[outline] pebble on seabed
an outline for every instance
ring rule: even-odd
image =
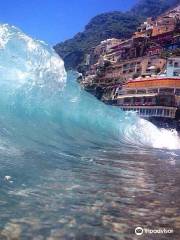
[[[20,239],[21,232],[21,228],[19,224],[12,223],[8,223],[8,225],[7,223],[5,227],[0,233],[0,237],[3,236],[1,237],[6,237],[7,239],[8,240],[15,240]]]

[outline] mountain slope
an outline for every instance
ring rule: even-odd
[[[140,22],[140,19],[135,16],[131,14],[118,12],[110,12],[112,13],[107,13],[99,15],[93,18],[85,28],[84,32],[76,34],[75,37],[62,43],[55,45],[55,49],[59,55],[60,55],[64,58],[65,62],[67,68],[76,68],[77,64],[81,63],[83,61],[85,53],[88,53],[91,48],[99,44],[102,40],[113,37],[118,38],[129,38]]]
[[[167,10],[173,7],[174,7],[180,3],[180,0],[139,0],[138,4],[135,5],[130,11],[136,15],[140,15],[139,14],[144,17],[148,17],[152,16],[155,17],[162,14],[163,13]]]
[[[86,26],[84,31],[75,35],[72,39],[66,40],[65,42],[57,44],[54,48],[59,55],[64,59],[66,68],[69,69],[76,69],[79,65],[83,63],[84,58],[85,54],[89,53],[91,48],[96,46],[103,40],[109,38],[127,38],[131,36],[138,26],[146,17],[153,16],[157,16],[161,14],[170,8],[175,6],[176,4],[180,3],[180,0],[140,0],[129,12],[123,13],[118,11],[107,13],[101,14],[93,18]]]

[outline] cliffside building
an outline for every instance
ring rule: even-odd
[[[178,58],[169,58],[167,62],[167,73],[166,73],[168,77],[180,77],[180,57]]]
[[[152,77],[158,75],[179,76],[179,59],[178,50],[180,47],[180,7],[178,7],[157,18],[158,19],[149,18],[141,25],[130,39],[108,39],[102,42],[94,49],[89,61],[91,63],[89,67],[81,81],[86,90],[90,90],[91,92],[96,93],[96,89],[101,89],[103,93],[102,98],[109,98],[113,97],[121,87],[126,81],[140,77]]]

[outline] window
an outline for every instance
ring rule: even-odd
[[[140,103],[141,102],[141,98],[135,98],[135,103]]]
[[[170,116],[173,117],[174,117],[174,111],[172,109],[170,112]]]
[[[162,109],[158,109],[157,111],[157,115],[161,116],[163,111]]]
[[[135,94],[137,92],[134,90],[131,90],[127,91],[127,94]]]
[[[173,74],[173,76],[180,76],[180,74],[179,73],[175,71]]]
[[[171,60],[169,60],[169,65],[172,66],[173,65],[173,61]]]
[[[179,96],[180,96],[180,89],[176,89],[175,94]]]
[[[131,101],[131,99],[129,98],[125,98],[124,101],[125,104],[129,104]]]
[[[149,51],[149,55],[152,55],[154,53],[151,51]]]
[[[156,115],[156,109],[153,109],[152,111],[152,115]]]
[[[145,99],[144,103],[149,105],[150,104],[152,103],[153,99],[151,98],[145,98]]]
[[[174,65],[175,68],[179,67],[179,63],[177,62],[175,62]]]
[[[142,89],[141,90],[137,90],[137,94],[145,94],[146,92],[146,90]]]
[[[158,91],[161,93],[166,93],[173,94],[174,93],[174,89],[168,88],[163,88]]]
[[[150,89],[149,88],[148,93],[158,93],[158,89]]]

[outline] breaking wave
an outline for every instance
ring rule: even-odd
[[[147,121],[139,118],[135,113],[125,113],[115,107],[105,105],[97,100],[92,96],[82,90],[76,81],[76,74],[72,72],[66,74],[63,61],[59,57],[50,47],[43,42],[35,40],[27,36],[15,27],[6,24],[0,26],[0,122],[0,150],[1,154],[8,154],[17,155],[24,151],[30,150],[37,151],[41,151],[48,148],[58,151],[62,154],[71,150],[74,154],[78,151],[85,151],[85,149],[97,147],[123,147],[173,149],[180,149],[180,141],[177,132],[159,129]]]

